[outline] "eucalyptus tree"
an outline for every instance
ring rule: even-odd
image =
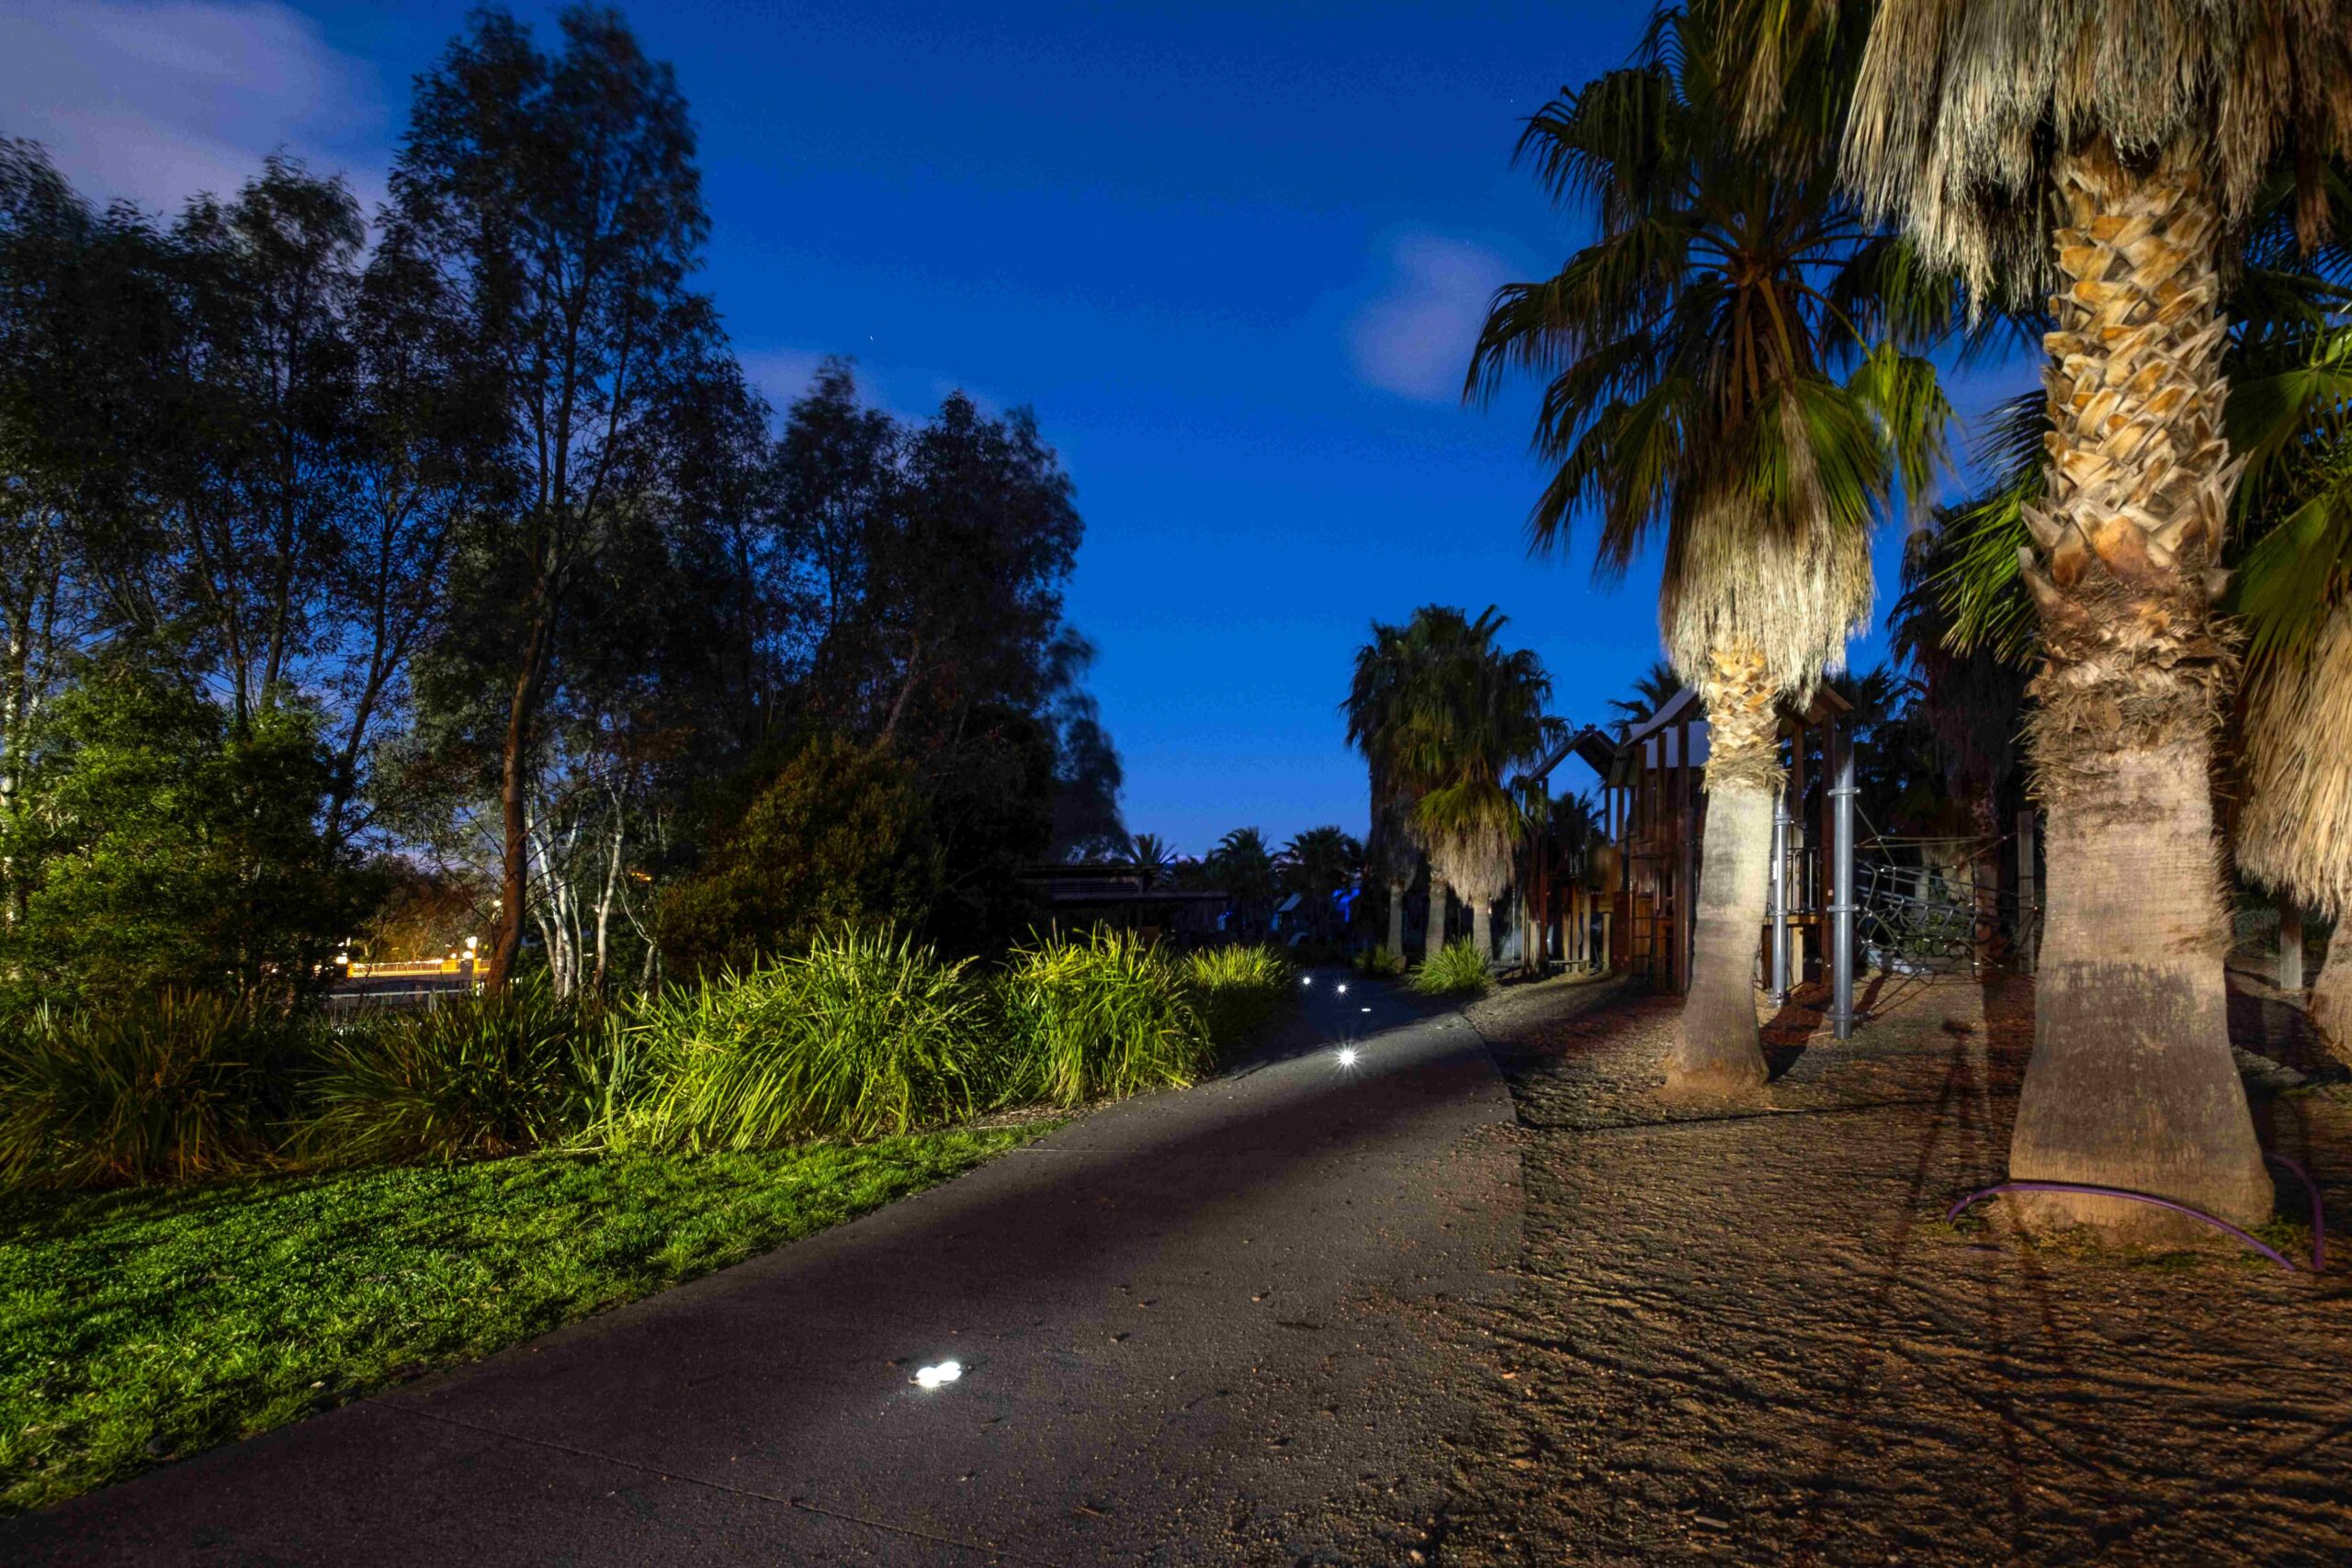
[[[687,286],[708,231],[691,124],[671,67],[649,60],[616,13],[576,5],[560,12],[560,50],[542,51],[526,26],[502,11],[480,10],[437,63],[417,79],[410,120],[391,174],[388,235],[442,271],[496,380],[496,423],[513,499],[470,533],[467,571],[478,587],[467,644],[479,657],[478,683],[496,691],[503,712],[494,733],[500,840],[500,907],[485,977],[503,985],[519,953],[530,888],[529,808],[547,705],[560,691],[582,590],[628,532],[669,457],[667,412],[692,396],[721,355],[715,309]]]
[[[352,334],[366,233],[357,200],[339,178],[320,178],[285,158],[272,157],[231,203],[199,196],[180,217],[172,235],[187,284],[185,350],[191,393],[168,504],[158,512],[167,535],[152,560],[164,570],[159,614],[180,622],[199,670],[225,688],[233,717],[242,724],[287,695],[313,657],[332,651],[336,616],[333,601],[350,500],[357,358]]]
[[[1519,372],[1545,378],[1532,445],[1554,472],[1530,514],[1535,548],[1565,548],[1574,511],[1589,504],[1600,516],[1596,574],[1613,581],[1655,541],[1661,552],[1660,628],[1672,670],[1699,694],[1708,724],[1707,809],[1689,991],[1667,1068],[1670,1093],[1743,1093],[1765,1081],[1751,984],[1768,890],[1770,819],[1781,776],[1776,733],[1782,701],[1804,700],[1868,621],[1873,597],[1868,533],[1897,491],[1915,495],[1928,476],[1947,412],[1930,365],[1905,350],[1948,320],[1951,291],[1874,231],[1838,185],[1835,134],[1852,51],[1823,50],[1789,77],[1807,94],[1747,145],[1737,136],[1737,100],[1721,68],[1721,6],[1659,11],[1634,61],[1559,97],[1530,119],[1517,150],[1557,203],[1589,218],[1600,234],[1551,277],[1498,289],[1473,354],[1465,394],[1488,399]]]
[[[2272,1190],[2228,1045],[2210,761],[2233,655],[2216,612],[2227,524],[2240,468],[2225,432],[2226,280],[2234,232],[2281,162],[2297,171],[2294,223],[2306,247],[2321,239],[2327,161],[2352,150],[2352,9],[2296,0],[1884,1],[1864,13],[1824,4],[1756,7],[1767,20],[1740,51],[1766,79],[1794,80],[1781,62],[1845,30],[1864,39],[1843,163],[1869,210],[1898,219],[1927,261],[1959,272],[1980,306],[2045,300],[2047,445],[2043,495],[2022,513],[2032,541],[2022,576],[2035,609],[2040,652],[2029,745],[2048,823],[2049,903],[2037,981],[2037,1037],[2011,1144],[2011,1174],[2158,1193],[2245,1224],[2268,1215]],[[2044,1217],[2128,1235],[2182,1226],[2143,1204],[2056,1194],[2032,1201]],[[1776,107],[1759,93],[1750,119],[1769,123]]]

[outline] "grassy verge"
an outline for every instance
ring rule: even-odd
[[[88,1194],[23,1194],[0,1201],[0,1507],[14,1511],[45,1505],[222,1440],[251,1435],[435,1367],[472,1359],[849,1219],[953,1176],[1055,1125],[1044,1121],[1010,1130],[950,1130],[769,1152],[555,1156]]]

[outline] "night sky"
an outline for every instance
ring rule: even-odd
[[[989,406],[1031,403],[1075,479],[1088,530],[1068,610],[1102,652],[1091,682],[1126,766],[1126,820],[1197,852],[1228,827],[1255,823],[1277,840],[1324,820],[1362,831],[1365,787],[1335,710],[1366,625],[1432,601],[1500,608],[1552,671],[1561,716],[1592,720],[1657,654],[1654,566],[1608,592],[1591,585],[1585,555],[1530,561],[1521,525],[1540,479],[1527,454],[1528,396],[1480,412],[1457,399],[1468,344],[1493,286],[1551,270],[1581,239],[1508,164],[1520,120],[1559,88],[1623,62],[1647,9],[1634,5],[1221,6],[857,4],[625,6],[650,52],[673,62],[697,119],[714,233],[707,278],[752,378],[781,409],[825,353],[854,355],[871,396],[912,417],[959,386]],[[0,132],[42,140],[84,189],[162,209],[198,188],[232,189],[272,148],[287,150],[379,197],[413,76],[462,24],[463,4],[167,5],[0,0]],[[1880,540],[1882,606],[1893,597],[1900,525]],[[1963,408],[2025,379],[2014,366],[1976,379]],[[1854,650],[1861,666],[1884,656],[1877,637]]]

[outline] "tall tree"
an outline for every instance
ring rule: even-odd
[[[1404,955],[1404,902],[1420,867],[1419,843],[1410,825],[1410,810],[1416,801],[1397,757],[1406,694],[1418,646],[1408,638],[1407,627],[1373,622],[1371,639],[1355,652],[1349,694],[1342,704],[1348,742],[1366,759],[1370,779],[1369,861],[1387,893],[1385,953],[1399,959]],[[1429,932],[1442,932],[1445,891],[1442,883],[1430,883]],[[1425,943],[1425,959],[1437,949]]]
[[[1276,863],[1261,829],[1246,827],[1227,831],[1204,859],[1204,871],[1212,882],[1228,895],[1240,935],[1261,934],[1268,928],[1271,910],[1278,887]]]
[[[339,179],[315,177],[293,162],[273,156],[230,204],[198,197],[174,227],[187,314],[181,347],[187,386],[162,508],[160,548],[147,560],[159,573],[144,583],[158,646],[175,649],[188,674],[217,682],[239,723],[276,705],[311,657],[327,650],[334,638],[331,600],[349,502],[356,367],[350,321],[359,288],[365,230],[356,201]]]
[[[502,12],[480,11],[418,86],[391,179],[391,239],[435,263],[469,311],[473,333],[495,373],[513,503],[482,521],[475,566],[490,589],[478,605],[499,627],[475,646],[504,649],[492,669],[503,694],[504,719],[497,739],[501,902],[485,978],[499,986],[512,974],[528,914],[530,774],[581,583],[610,548],[639,494],[657,481],[666,455],[664,417],[718,359],[718,326],[710,301],[687,287],[707,231],[691,126],[671,67],[649,60],[616,12],[574,5],[560,13],[560,51],[542,52],[526,27]]]
[[[1844,162],[1871,209],[1897,216],[1930,262],[1957,268],[1987,303],[2047,296],[2049,439],[2045,495],[2026,515],[2034,556],[2024,576],[2039,615],[2041,657],[2030,737],[2039,792],[2048,814],[2049,907],[2037,983],[2037,1041],[2012,1138],[2011,1174],[2155,1192],[2244,1224],[2267,1216],[2273,1194],[2228,1045],[2209,762],[2232,655],[2214,612],[2226,523],[2238,473],[2224,432],[2224,243],[2279,157],[2299,171],[2298,227],[2305,245],[2320,239],[2325,161],[2352,150],[2352,10],[2290,0],[2062,5],[2043,0],[1965,7],[1956,0],[1884,0],[1870,17]],[[2186,1224],[2142,1204],[2054,1195],[2032,1201],[2046,1218],[2127,1234],[2183,1232]],[[1835,32],[1838,15],[1827,6],[1787,7],[1756,58]]]
[[[1318,942],[1330,940],[1334,922],[1334,899],[1338,894],[1355,886],[1363,871],[1363,851],[1362,843],[1337,825],[1325,825],[1305,830],[1284,844],[1276,858],[1283,885],[1299,896],[1310,933]]]
[[[1416,627],[1425,649],[1408,690],[1397,754],[1404,773],[1418,787],[1413,823],[1428,851],[1433,875],[1459,893],[1472,912],[1472,942],[1482,957],[1492,958],[1492,907],[1510,888],[1525,818],[1504,780],[1510,772],[1534,761],[1559,727],[1544,714],[1552,685],[1532,650],[1503,650],[1495,639],[1508,620],[1490,606],[1474,622],[1455,611],[1431,606],[1416,615]]]
[[[1514,371],[1546,376],[1533,445],[1555,470],[1530,519],[1536,548],[1564,547],[1573,509],[1589,502],[1600,514],[1597,572],[1614,579],[1662,532],[1661,629],[1671,666],[1702,700],[1709,729],[1706,816],[1689,991],[1667,1069],[1669,1091],[1709,1095],[1749,1091],[1765,1080],[1751,983],[1768,891],[1771,811],[1782,777],[1776,734],[1781,701],[1803,700],[1867,621],[1872,595],[1867,531],[1897,486],[1915,494],[1928,473],[1946,412],[1932,368],[1891,340],[1940,328],[1951,296],[1873,231],[1837,186],[1834,137],[1852,51],[1824,47],[1785,76],[1805,96],[1768,127],[1769,145],[1742,145],[1736,134],[1736,101],[1721,68],[1722,6],[1660,11],[1635,62],[1565,96],[1531,118],[1518,150],[1557,202],[1589,213],[1600,235],[1549,279],[1498,289],[1470,365],[1468,394],[1490,397]]]
[[[1683,688],[1683,683],[1671,666],[1662,660],[1655,660],[1634,682],[1629,696],[1609,699],[1606,705],[1617,715],[1614,722],[1622,738],[1675,697]]]

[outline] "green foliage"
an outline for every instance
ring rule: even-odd
[[[1497,290],[1471,360],[1466,392],[1488,400],[1519,375],[1544,380],[1532,441],[1552,474],[1530,513],[1530,535],[1541,548],[1563,547],[1577,515],[1598,520],[1597,575],[1614,581],[1654,542],[1662,543],[1661,627],[1675,668],[1695,679],[1713,650],[1743,646],[1762,657],[1775,688],[1805,692],[1868,620],[1871,583],[1864,536],[1872,521],[1930,486],[1950,412],[1923,349],[1956,321],[1952,282],[1917,265],[1908,244],[1879,235],[1839,185],[1838,128],[1855,59],[1837,54],[1790,83],[1788,111],[1742,135],[1737,80],[1727,80],[1730,18],[1715,8],[1660,8],[1634,62],[1565,94],[1530,118],[1517,152],[1556,203],[1592,223],[1596,236],[1550,276]]]
[[[1485,996],[1493,990],[1495,985],[1486,958],[1471,942],[1460,941],[1450,944],[1415,971],[1410,984],[1420,995],[1447,998]]]
[[[1376,948],[1367,947],[1357,952],[1351,961],[1352,967],[1368,976],[1392,978],[1403,976],[1408,970],[1408,961],[1402,953],[1390,953]]]
[[[932,949],[888,931],[853,931],[818,938],[807,953],[701,984],[677,987],[644,1004],[626,1025],[655,1081],[639,1114],[614,1131],[623,1140],[698,1149],[759,1149],[809,1137],[868,1138],[968,1116],[989,1098],[992,1071],[981,1006],[962,962],[943,962]]]
[[[750,971],[764,959],[799,953],[821,931],[837,926],[913,922],[927,911],[937,889],[937,863],[923,801],[909,769],[887,749],[860,747],[838,736],[821,736],[797,749],[717,842],[700,868],[666,887],[656,908],[656,926],[664,955],[684,975]]]
[[[26,809],[11,818],[0,852],[23,880],[22,918],[0,938],[0,973],[12,972],[20,1005],[119,1004],[171,987],[288,998],[315,987],[327,948],[357,912],[369,887],[333,854],[315,826],[330,774],[310,712],[283,705],[258,713],[241,726],[182,685],[121,661],[96,663],[54,705],[25,782]]]
[[[217,1442],[253,1435],[443,1365],[465,1361],[847,1220],[948,1178],[1051,1128],[1041,1122],[1013,1130],[938,1132],[849,1147],[820,1145],[768,1154],[531,1158],[103,1195],[17,1197],[0,1213],[0,1509],[40,1506]]]
[[[1014,953],[997,982],[997,998],[1013,1055],[1012,1076],[1005,1089],[1014,1098],[1072,1107],[1101,1095],[1124,1095],[1156,1088],[1189,1086],[1213,1055],[1211,1035],[1193,1003],[1184,973],[1161,949],[1131,932],[1098,929],[1082,939],[1055,938]]]
[[[0,1033],[0,1187],[97,1186],[214,1178],[266,1163],[295,1031],[284,1022],[218,996],[168,992],[102,1010],[62,1013],[43,1010]]]
[[[1218,1050],[1229,1050],[1251,1042],[1296,1005],[1297,976],[1289,957],[1277,947],[1260,945],[1213,947],[1193,952],[1186,961],[1187,978],[1193,990],[1195,1006]]]
[[[608,1027],[572,1003],[557,999],[544,979],[531,979],[427,1010],[367,1019],[340,1030],[323,1051],[307,1096],[314,1108],[296,1139],[297,1149],[311,1162],[337,1164],[492,1157],[555,1145],[589,1129],[600,1107],[600,1053]]]

